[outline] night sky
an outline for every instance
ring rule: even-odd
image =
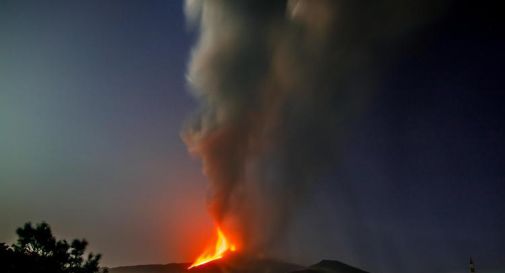
[[[181,1],[0,1],[0,241],[13,242],[15,228],[26,222],[47,221],[58,236],[66,238],[87,238],[92,250],[103,254],[103,264],[108,266],[189,261],[197,255],[214,228],[205,206],[207,183],[198,160],[190,156],[180,136],[182,126],[197,104],[188,92],[185,75],[189,58],[197,33],[187,24]],[[282,258],[308,264],[327,258],[340,260],[374,272],[466,272],[469,257],[473,256],[479,272],[505,272],[505,90],[503,74],[505,39],[499,9],[486,2],[455,1],[434,22],[413,29],[397,44],[385,50],[394,52],[381,72],[375,92],[351,126],[340,160],[331,173],[312,189],[289,234],[293,251]],[[308,249],[316,241],[318,248]]]

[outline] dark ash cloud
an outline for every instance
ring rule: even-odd
[[[383,1],[329,0],[267,1],[249,0],[214,0],[210,1],[187,1],[187,15],[200,26],[200,37],[192,56],[188,74],[188,81],[201,106],[199,110],[186,125],[182,135],[190,151],[201,158],[210,183],[209,209],[216,222],[236,237],[244,251],[264,253],[277,243],[304,196],[305,189],[317,181],[319,177],[336,164],[349,120],[360,110],[373,88],[378,75],[376,67],[381,54],[381,48],[387,47],[406,32],[428,21],[435,16],[442,6],[440,2],[387,0]]]

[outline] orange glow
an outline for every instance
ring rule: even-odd
[[[207,263],[215,260],[223,258],[226,252],[230,251],[232,252],[236,251],[236,246],[230,243],[220,228],[218,226],[217,231],[217,240],[214,246],[209,246],[195,261],[192,265],[187,268],[190,269]]]

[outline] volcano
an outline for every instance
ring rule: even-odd
[[[367,271],[362,270],[338,261],[332,260],[323,260],[316,264],[307,267],[295,264],[272,259],[260,258],[251,258],[239,255],[230,255],[223,259],[216,260],[191,269],[187,269],[190,263],[174,263],[162,265],[148,265],[126,266],[112,268],[108,269],[110,273],[367,273]]]

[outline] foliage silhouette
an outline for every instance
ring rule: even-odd
[[[18,237],[17,243],[9,246],[4,243],[0,243],[0,272],[9,273],[104,273],[108,270],[99,268],[100,254],[95,255],[90,253],[84,258],[88,241],[74,239],[70,244],[65,240],[58,240],[54,237],[48,224],[43,222],[34,226],[28,222],[23,227],[16,230]]]

